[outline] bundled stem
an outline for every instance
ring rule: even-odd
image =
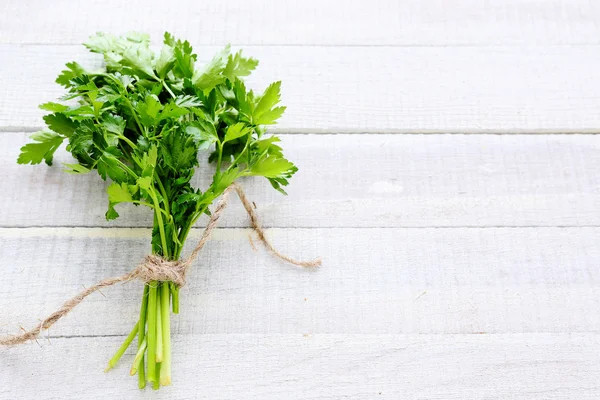
[[[180,261],[170,262],[157,255],[149,255],[132,271],[124,275],[105,279],[86,289],[70,299],[35,328],[15,336],[0,337],[0,345],[16,345],[36,338],[43,329],[48,329],[88,296],[102,288],[137,279],[145,281],[139,320],[109,363],[107,370],[114,367],[137,335],[138,347],[133,365],[130,371],[132,375],[138,373],[139,387],[144,388],[149,380],[153,388],[158,389],[160,385],[167,385],[171,383],[170,303],[170,296],[175,297],[180,285],[185,284],[185,271],[191,264],[207,241],[227,203],[229,193],[235,189],[250,218],[253,227],[259,238],[270,252],[280,259],[301,267],[318,267],[321,263],[320,259],[309,261],[298,261],[279,253],[268,241],[251,204],[238,184],[232,184],[225,190],[221,199],[215,208],[201,238],[189,256]],[[156,352],[158,328],[162,336],[163,357],[161,362],[157,362]],[[160,323],[158,323],[158,310],[160,306]],[[180,248],[175,254],[180,255]]]

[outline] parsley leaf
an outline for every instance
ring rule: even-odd
[[[280,101],[280,92],[281,80],[270,85],[267,88],[256,105],[252,115],[252,122],[258,125],[264,125],[275,124],[277,119],[281,117],[286,108],[287,107],[275,107]]]
[[[41,131],[30,136],[35,142],[24,145],[21,149],[21,152],[17,161],[20,164],[38,164],[44,161],[49,165],[52,165],[53,157],[54,153],[62,143],[64,139],[64,137],[54,132]]]

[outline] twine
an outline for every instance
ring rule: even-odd
[[[170,281],[180,286],[184,286],[186,282],[186,273],[206,243],[217,224],[220,216],[227,205],[230,192],[235,190],[249,216],[252,227],[268,251],[280,259],[297,266],[310,268],[321,265],[321,258],[310,261],[299,261],[282,254],[273,247],[266,237],[264,231],[252,206],[241,187],[234,182],[225,190],[212,215],[198,243],[188,257],[182,260],[167,260],[156,254],[152,254],[145,256],[141,263],[130,272],[124,275],[105,279],[89,287],[70,299],[33,329],[20,334],[0,338],[0,345],[12,345],[21,344],[37,338],[43,330],[47,330],[59,320],[70,312],[87,297],[100,289],[120,283],[137,280],[147,283],[153,281]]]

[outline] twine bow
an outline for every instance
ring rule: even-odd
[[[18,335],[2,337],[0,339],[0,345],[14,345],[23,343],[38,337],[43,330],[47,330],[59,320],[70,312],[87,297],[100,289],[117,284],[135,280],[139,280],[146,283],[152,281],[170,281],[180,286],[184,286],[186,282],[186,273],[208,240],[217,223],[222,212],[227,207],[230,191],[235,190],[249,216],[252,227],[267,250],[280,259],[297,266],[310,268],[321,265],[321,259],[319,258],[309,261],[299,261],[282,254],[273,247],[266,237],[264,231],[252,206],[241,187],[234,182],[225,190],[212,215],[198,243],[188,257],[182,260],[167,260],[156,254],[147,255],[132,271],[124,275],[105,279],[89,287],[67,301],[57,310],[44,320],[35,328]]]

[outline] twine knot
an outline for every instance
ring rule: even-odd
[[[145,256],[142,262],[131,272],[132,278],[138,279],[147,283],[153,281],[171,281],[181,287],[185,285],[186,279],[185,280],[188,264],[185,259],[184,261],[178,260],[168,260],[156,254],[150,254]]]
[[[211,217],[198,243],[189,256],[182,260],[168,260],[156,254],[147,255],[132,271],[124,275],[105,279],[84,290],[64,303],[61,307],[44,320],[35,328],[15,336],[0,337],[0,345],[15,345],[37,338],[43,330],[49,329],[52,325],[66,315],[89,295],[103,288],[137,279],[146,283],[152,281],[171,281],[180,286],[184,286],[186,273],[209,238],[211,233],[216,226],[220,216],[227,205],[229,193],[234,189],[247,212],[254,230],[268,251],[278,258],[297,266],[309,268],[321,266],[321,259],[319,258],[309,261],[302,261],[296,260],[277,251],[268,240],[255,212],[250,202],[246,197],[241,187],[233,182],[224,192]]]

